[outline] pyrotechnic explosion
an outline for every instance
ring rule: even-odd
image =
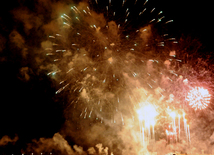
[[[208,105],[210,103],[210,99],[211,95],[209,94],[208,90],[201,87],[196,87],[191,90],[190,91],[187,96],[187,99],[185,100],[189,101],[189,105],[196,110],[198,109],[202,110],[200,109],[205,109]]]
[[[167,26],[172,20],[165,19],[163,12],[150,7],[149,2],[135,1],[123,1],[121,4],[115,1],[109,2],[105,5],[105,12],[103,8],[104,3],[93,1],[88,4],[80,2],[78,6],[72,6],[70,14],[64,14],[60,17],[63,23],[61,33],[49,36],[50,47],[46,48],[47,54],[54,61],[52,65],[53,70],[47,73],[59,82],[60,87],[55,94],[66,93],[69,98],[69,106],[73,107],[77,109],[81,109],[79,116],[85,118],[92,117],[103,122],[103,119],[124,123],[124,114],[133,117],[135,112],[133,109],[135,105],[141,103],[142,94],[142,90],[145,90],[146,99],[152,91],[158,87],[157,93],[162,95],[163,89],[159,88],[161,82],[160,78],[164,75],[164,64],[169,68],[172,59],[167,62],[160,57],[164,57],[170,53],[170,57],[175,57],[175,51],[165,51],[165,44],[174,44],[178,42],[173,38],[169,38],[169,35],[161,30],[162,34],[157,34],[163,26]],[[135,94],[135,89],[139,89],[138,94]],[[170,74],[175,74],[172,70]],[[133,10],[137,7],[137,11]],[[176,59],[172,61],[180,61]],[[142,7],[138,8],[140,4]]]
[[[59,88],[56,92],[56,95],[67,96],[67,109],[68,116],[74,108],[76,113],[78,113],[78,117],[87,118],[106,123],[110,122],[126,125],[126,118],[132,118],[133,121],[139,121],[141,136],[144,143],[146,133],[147,139],[155,138],[155,126],[164,126],[165,123],[169,125],[163,129],[166,133],[166,140],[178,142],[181,138],[181,129],[190,143],[190,130],[185,117],[184,103],[189,86],[188,80],[182,67],[183,62],[176,57],[175,45],[179,42],[165,31],[165,27],[174,20],[167,20],[163,14],[163,12],[151,7],[148,1],[122,1],[121,3],[113,1],[101,2],[95,0],[88,3],[80,3],[76,6],[72,6],[70,12],[62,15],[60,19],[61,23],[59,33],[51,35],[46,43],[47,59],[52,62],[48,75],[55,79],[59,84]],[[190,105],[194,108],[204,109],[210,99],[204,99],[211,96],[202,96],[205,101],[197,100],[191,101]],[[192,96],[188,93],[187,100],[189,101]],[[73,113],[67,118],[75,117]],[[163,117],[166,122],[163,123]],[[158,138],[162,138],[160,134]]]
[[[192,44],[195,34],[188,39],[183,37],[178,41],[172,36],[173,32],[167,27],[179,23],[175,26],[180,29],[180,25],[186,28],[190,27],[182,16],[185,11],[179,12],[184,7],[190,7],[180,2],[176,3],[183,7],[176,10],[172,9],[177,4],[168,1],[128,0],[91,0],[86,3],[75,4],[71,1],[45,0],[36,0],[34,1],[17,1],[9,5],[10,11],[1,14],[1,33],[0,37],[2,73],[2,104],[1,150],[1,154],[9,154],[106,154],[112,152],[125,155],[146,154],[150,152],[156,152],[160,155],[170,152],[189,153],[190,151],[197,152],[211,153],[214,140],[213,127],[214,115],[212,102],[213,66],[209,61],[204,61],[204,57],[197,52],[200,46],[197,41]],[[171,24],[172,20],[165,17],[166,10],[160,11],[162,4],[169,8],[169,12],[179,13],[180,24],[176,19],[176,23]],[[191,91],[192,88],[205,88],[210,91],[205,93]],[[19,138],[10,139],[13,133],[17,134]],[[109,148],[105,150],[98,142]],[[190,19],[198,17],[195,13]],[[200,20],[201,24],[208,26]],[[179,35],[177,30],[173,31]],[[40,42],[43,49],[40,49]],[[7,8],[7,4],[3,6]],[[33,139],[32,143],[28,143]]]

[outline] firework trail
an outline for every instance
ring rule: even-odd
[[[159,114],[166,109],[173,101],[173,108],[180,107],[180,102],[174,102],[175,98],[179,100],[184,97],[181,93],[173,94],[173,92],[180,90],[182,85],[184,85],[184,81],[183,77],[176,73],[182,60],[176,59],[176,53],[173,49],[173,46],[178,43],[175,38],[172,37],[164,30],[173,20],[166,19],[162,12],[151,6],[150,1],[124,1],[120,2],[112,1],[100,2],[96,0],[88,3],[80,3],[76,6],[72,6],[69,14],[63,14],[60,19],[62,23],[60,33],[48,36],[51,44],[46,50],[49,61],[52,61],[52,70],[47,74],[59,82],[59,88],[56,92],[57,95],[63,94],[67,96],[68,107],[75,108],[81,118],[92,118],[101,122],[109,120],[113,123],[119,122],[120,124],[124,124],[125,117],[135,117],[135,113],[136,107],[140,107],[140,103],[147,101],[160,107]]]

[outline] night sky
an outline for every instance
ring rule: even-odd
[[[52,138],[55,133],[61,132],[65,139],[67,133],[71,134],[66,138],[70,145],[78,144],[87,147],[90,143],[96,144],[102,136],[93,139],[93,142],[77,136],[84,132],[93,131],[93,121],[87,121],[87,125],[80,125],[82,121],[78,118],[70,120],[66,120],[65,112],[67,107],[67,100],[65,96],[56,97],[55,93],[57,89],[56,83],[47,74],[47,72],[41,69],[42,61],[38,60],[45,54],[42,53],[41,42],[47,40],[51,27],[45,27],[46,24],[59,17],[65,7],[69,6],[72,2],[68,0],[61,1],[43,0],[18,0],[14,1],[4,1],[0,7],[0,74],[1,87],[0,120],[0,138],[6,135],[10,137],[6,144],[0,140],[0,152],[5,152],[10,153],[17,152],[19,153],[26,149],[29,143],[34,139],[39,140],[39,138]],[[154,6],[158,6],[158,9],[163,11],[168,18],[174,20],[172,27],[171,33],[179,39],[180,37],[196,39],[202,44],[198,52],[203,53],[212,54],[213,50],[213,42],[214,30],[212,5],[212,1],[197,1],[191,0],[187,1],[183,0],[178,1],[166,0],[161,1],[154,1]],[[117,138],[116,131],[110,133],[110,129],[105,133]],[[70,121],[70,129],[65,125],[67,121]],[[121,141],[118,137],[117,142]],[[102,127],[99,124],[97,128]],[[90,137],[84,137],[87,139]]]

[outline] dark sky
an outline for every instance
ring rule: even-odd
[[[14,47],[10,37],[11,32],[15,29],[25,38],[25,42],[29,41],[27,48],[29,57],[32,55],[30,51],[34,52],[39,49],[37,40],[42,41],[46,38],[39,37],[31,31],[27,32],[25,30],[25,25],[16,18],[16,12],[17,8],[22,8],[27,7],[32,13],[33,11],[34,5],[37,5],[37,1],[17,0],[19,1],[4,1],[0,8],[0,33],[1,37],[0,48],[3,49],[0,53],[0,75],[1,82],[0,125],[0,136],[9,135],[14,138],[16,134],[20,137],[17,145],[23,146],[23,143],[28,142],[34,138],[47,137],[51,137],[54,133],[58,132],[65,121],[63,114],[63,106],[62,101],[59,101],[54,98],[55,90],[55,84],[43,73],[39,75],[33,71],[37,67],[32,64],[33,60],[23,60],[23,53],[21,56],[18,52],[22,51],[20,48]],[[214,51],[213,47],[214,23],[212,19],[214,14],[212,6],[213,2],[211,1],[177,0],[165,0],[156,2],[159,8],[163,8],[164,14],[174,20],[173,26],[176,32],[174,33],[178,36],[184,35],[199,39],[202,43],[203,49],[211,52]],[[22,79],[27,79],[26,74],[20,74],[20,68],[24,66],[29,66],[28,71],[28,75],[30,75],[30,79],[28,82]],[[37,17],[37,12],[33,15]],[[36,33],[41,33],[41,31],[37,31]],[[47,11],[48,14],[48,10],[43,10],[43,12]],[[65,3],[69,3],[67,0]],[[32,34],[34,38],[32,40]],[[34,49],[31,50],[32,46]]]
[[[187,35],[191,35],[191,37],[196,38],[198,38],[208,50],[214,51],[212,50],[213,34],[214,36],[213,24],[212,19],[214,14],[212,9],[212,5],[210,1],[193,1],[191,0],[187,1],[183,0],[175,1],[169,1],[167,0],[162,2],[166,2],[164,6],[164,10],[165,8],[167,12],[167,15],[169,15],[174,19],[175,19],[176,28],[177,28],[179,33],[183,33]]]
[[[212,17],[214,13],[213,14],[212,7],[212,2],[208,1],[197,1],[191,0],[187,1],[183,0],[175,1],[168,0],[164,0],[162,1],[154,1],[158,9],[163,10],[166,16],[169,17],[174,20],[174,24],[176,31],[178,35],[182,34],[186,34],[186,35],[190,34],[194,38],[198,38],[208,50],[212,51],[212,41],[213,41],[212,37],[214,33],[213,26]],[[18,1],[15,1],[11,4],[10,1],[6,1],[4,5],[0,6],[2,7],[1,12],[1,16],[2,33],[8,32],[9,31],[15,27],[17,27],[14,23],[11,18],[12,14],[11,11],[15,8],[22,6],[29,7],[27,8],[33,7],[36,3],[36,1],[30,0],[32,1],[27,1],[22,0]],[[67,5],[70,2],[66,0]]]

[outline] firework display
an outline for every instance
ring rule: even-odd
[[[83,109],[80,113],[80,117],[95,117],[101,121],[106,118],[110,119],[114,122],[118,113],[123,124],[123,114],[126,113],[133,116],[133,105],[139,103],[142,97],[141,91],[147,91],[146,98],[156,88],[158,87],[161,82],[158,78],[162,77],[164,67],[169,66],[171,62],[163,61],[162,57],[169,55],[169,57],[175,57],[175,51],[173,52],[165,49],[165,44],[176,44],[175,38],[169,38],[167,33],[157,34],[158,30],[161,26],[169,24],[173,20],[166,20],[163,12],[147,6],[148,1],[143,2],[139,1],[132,2],[124,1],[120,4],[115,2],[110,2],[103,8],[103,3],[99,3],[97,0],[88,5],[84,3],[80,3],[78,7],[72,5],[70,15],[64,14],[61,17],[63,23],[61,33],[53,36],[49,36],[52,46],[46,49],[48,55],[53,61],[53,69],[48,74],[59,81],[60,88],[55,92],[58,94],[67,92],[71,106],[80,107],[76,109]],[[138,4],[141,4],[140,12],[132,11]],[[137,97],[134,97],[135,89],[139,89]],[[158,91],[159,95],[163,91],[160,86]],[[116,11],[116,6],[121,8],[122,11]],[[105,14],[98,13],[103,11],[105,7]]]
[[[1,121],[0,154],[45,155],[67,154],[71,155],[76,154],[146,155],[197,154],[214,154],[214,107],[213,103],[214,83],[213,77],[214,71],[214,59],[212,39],[213,23],[210,17],[213,13],[212,4],[204,1],[193,1],[189,3],[185,1],[134,0],[24,0],[15,0],[14,2],[4,1],[1,17],[0,37],[1,87]]]
[[[210,96],[211,96],[208,91],[208,90],[201,87],[195,87],[194,89],[190,90],[190,91],[187,96],[187,99],[185,100],[189,101],[189,105],[196,110],[199,109],[201,110],[202,109],[206,108],[208,105],[210,101]]]
[[[164,126],[165,135],[168,142],[180,142],[183,136],[190,143],[190,129],[185,116],[185,112],[187,108],[186,101],[188,101],[190,106],[195,109],[203,109],[207,107],[211,96],[205,89],[198,87],[192,90],[189,89],[195,86],[188,72],[190,70],[177,56],[176,48],[178,41],[167,32],[167,27],[173,20],[166,18],[161,11],[151,6],[150,1],[125,1],[119,2],[114,1],[100,2],[96,0],[88,3],[80,3],[71,7],[71,11],[60,16],[60,31],[56,34],[50,35],[48,41],[49,45],[46,49],[47,60],[51,62],[51,69],[47,75],[52,77],[58,84],[58,89],[55,96],[66,96],[68,118],[77,117],[94,120],[103,123],[117,123],[121,125],[127,125],[126,120],[131,118],[134,122],[139,121],[141,142],[150,141],[148,140],[163,138],[155,129],[156,126]],[[73,116],[72,111],[73,109],[78,115]]]

